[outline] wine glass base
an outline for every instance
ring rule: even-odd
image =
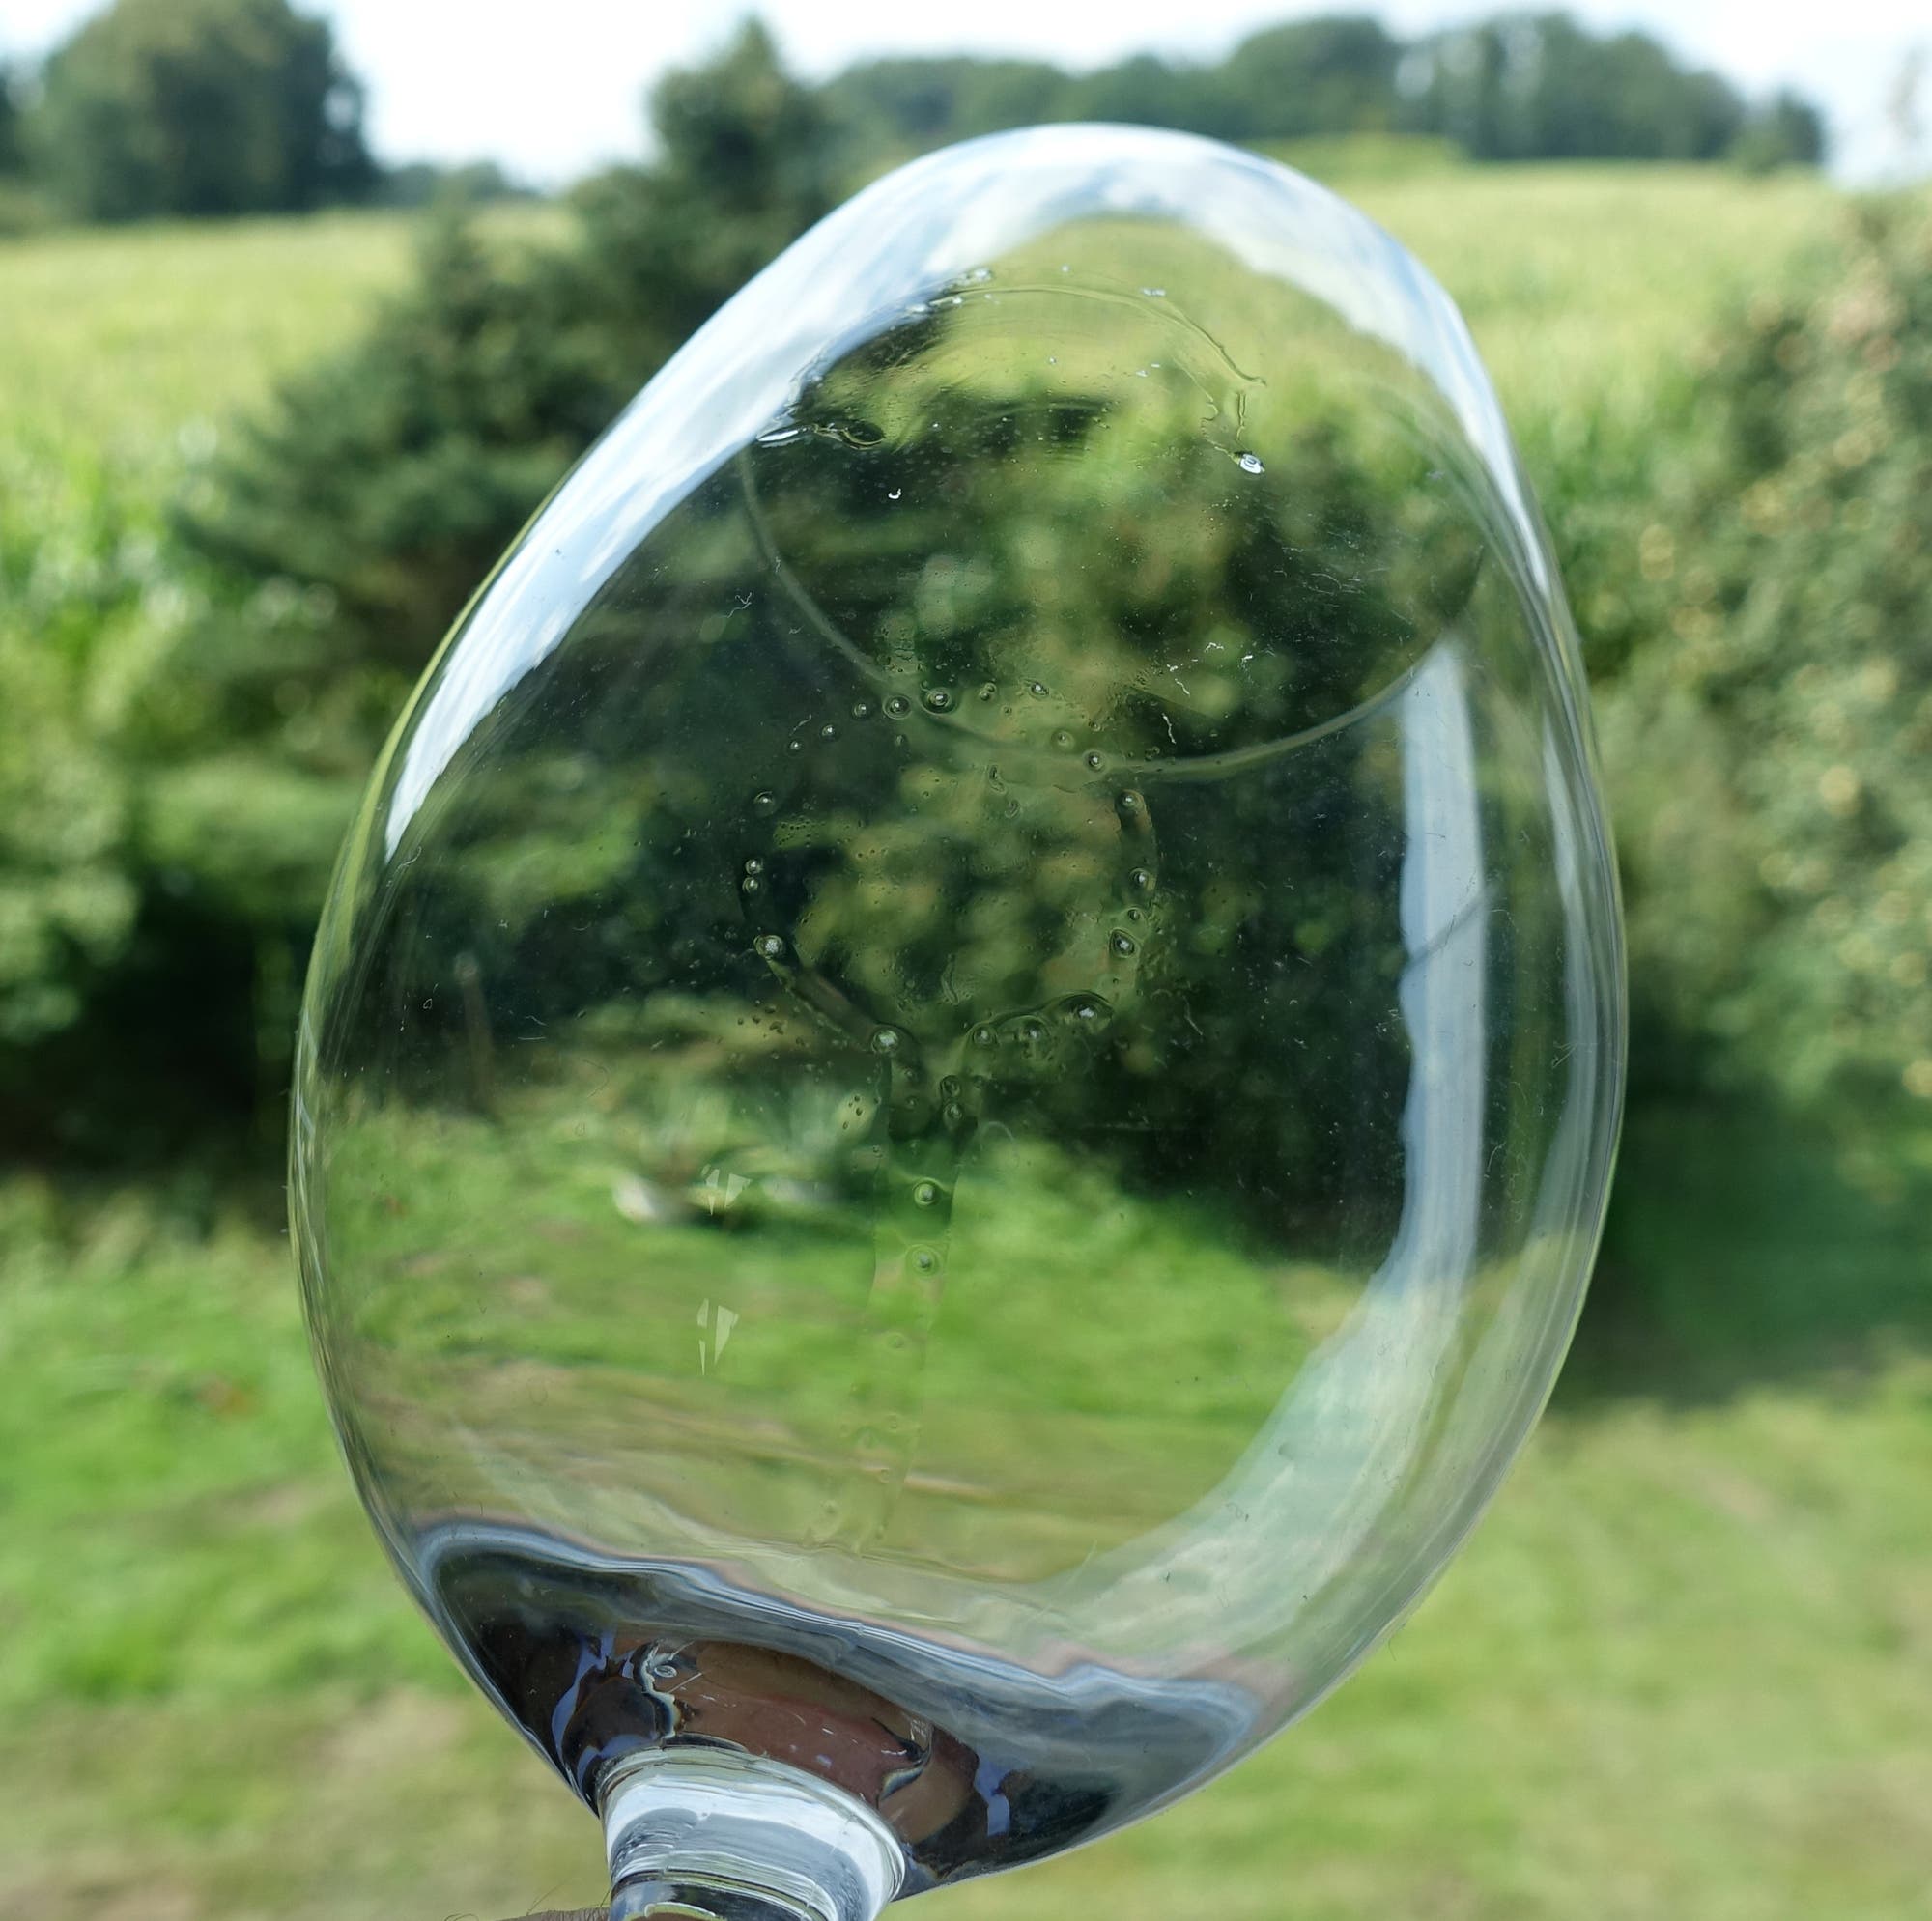
[[[632,1758],[612,1768],[599,1794],[612,1886],[611,1921],[638,1921],[648,1915],[698,1917],[698,1921],[873,1921],[901,1886],[905,1860],[897,1838],[879,1816],[850,1794],[788,1766],[729,1749],[669,1748]]]

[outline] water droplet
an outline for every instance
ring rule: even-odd
[[[924,704],[931,712],[940,713],[949,711],[952,704],[952,696],[950,691],[944,688],[932,688],[924,691],[923,696]]]
[[[895,694],[889,697],[884,704],[887,713],[896,718],[905,717],[911,710],[911,703],[905,696]]]
[[[1265,472],[1264,464],[1259,456],[1251,452],[1244,452],[1237,455],[1237,464],[1242,470],[1250,474],[1260,474]]]
[[[912,1193],[912,1198],[915,1204],[923,1208],[934,1206],[941,1199],[941,1190],[936,1182],[929,1180],[923,1180],[915,1184]]]

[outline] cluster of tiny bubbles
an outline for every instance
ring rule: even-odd
[[[982,702],[990,702],[997,698],[998,689],[996,684],[989,681],[981,685],[978,691],[978,698]]]

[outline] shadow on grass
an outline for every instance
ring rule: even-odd
[[[1932,1350],[1932,1131],[1918,1116],[1864,1116],[1841,1128],[1798,1120],[1771,1107],[1685,1105],[1641,1108],[1627,1125],[1611,1216],[1589,1301],[1558,1394],[1559,1407],[1631,1394],[1683,1403],[1718,1400],[1770,1382],[1854,1381],[1893,1355]]]

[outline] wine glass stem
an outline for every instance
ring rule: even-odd
[[[900,1888],[905,1859],[896,1837],[877,1813],[841,1790],[783,1764],[723,1748],[659,1749],[612,1766],[599,1794],[612,1887],[611,1921],[635,1921],[651,1914],[698,1915],[718,1921],[873,1921]]]

